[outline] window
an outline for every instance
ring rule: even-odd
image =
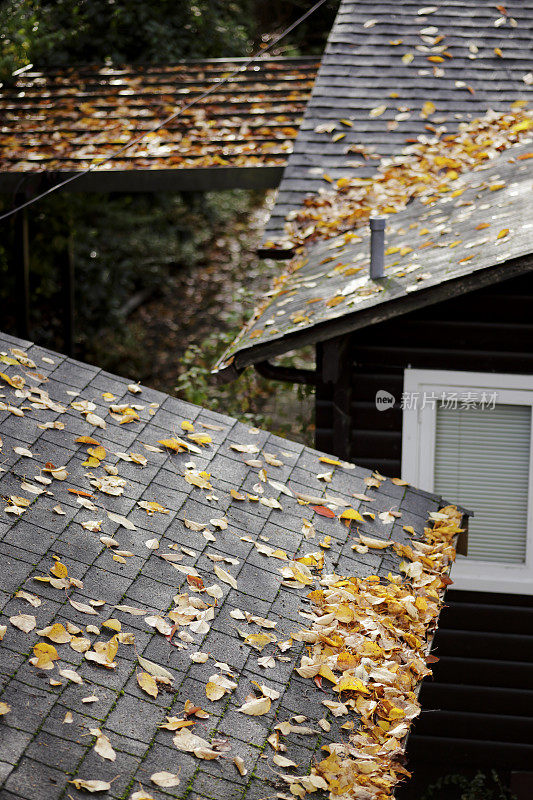
[[[533,377],[511,375],[406,369],[404,379],[402,474],[404,479],[426,490],[433,491],[474,511],[475,516],[470,519],[468,557],[459,556],[451,574],[457,589],[533,594],[533,482],[532,433]]]

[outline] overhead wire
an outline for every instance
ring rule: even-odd
[[[140,142],[146,137],[156,132],[214,92],[219,90],[221,86],[229,82],[236,76],[258,60],[317,10],[327,0],[317,0],[317,2],[269,43],[247,59],[234,71],[214,84],[191,101],[168,116],[151,129],[145,131],[134,139],[128,142],[117,151],[82,170],[71,175],[67,178],[6,212],[0,215],[0,221],[4,220],[82,177],[97,170],[104,164],[120,155]]]

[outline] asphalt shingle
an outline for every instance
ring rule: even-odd
[[[413,0],[342,0],[322,60],[293,151],[284,172],[273,211],[266,229],[265,242],[276,242],[284,238],[284,222],[287,216],[301,208],[307,196],[328,187],[327,180],[372,175],[380,158],[400,152],[406,142],[427,134],[427,125],[444,126],[452,134],[460,123],[482,115],[489,109],[506,110],[513,101],[530,99],[532,88],[530,51],[533,32],[533,5],[531,0],[512,0],[503,7],[478,0],[455,0],[429,5]],[[435,103],[435,113],[427,118],[420,114],[427,99]],[[371,111],[385,106],[381,114],[374,117]]]
[[[400,557],[376,551],[357,555],[352,549],[353,535],[338,518],[327,519],[268,481],[315,495],[340,513],[372,473],[345,463],[335,467],[326,493],[316,474],[323,469],[320,453],[263,432],[258,433],[228,418],[161,395],[152,407],[150,389],[127,394],[123,402],[136,407],[140,418],[124,425],[110,414],[102,392],[124,385],[124,380],[13,338],[0,335],[0,357],[5,375],[24,377],[17,390],[3,379],[0,427],[4,437],[1,483],[3,497],[29,497],[31,504],[20,517],[1,511],[0,554],[3,563],[0,624],[8,626],[0,646],[0,701],[12,709],[1,717],[0,780],[2,796],[33,800],[84,796],[67,779],[110,780],[111,788],[100,797],[129,798],[142,782],[157,800],[169,797],[254,799],[280,791],[267,739],[276,723],[302,713],[313,728],[324,715],[324,691],[292,671],[306,647],[298,640],[284,653],[273,642],[252,647],[248,634],[270,632],[281,642],[302,628],[310,608],[306,587],[284,585],[279,569],[313,550],[330,534],[330,547],[323,550],[327,571],[362,577],[398,571]],[[58,621],[77,636],[104,643],[117,631],[103,624],[110,618],[122,623],[114,669],[96,665],[67,644],[54,644],[60,657],[53,670],[39,670],[29,662],[40,628]],[[185,703],[201,706],[211,715],[206,720],[190,716],[195,733],[228,750],[228,758],[202,761],[172,746],[172,732],[159,728],[167,717],[183,717]],[[390,489],[370,488],[376,510],[405,508],[418,514],[420,535],[429,514],[439,508],[441,500],[392,483]],[[172,686],[160,687],[157,698],[149,697],[137,684],[140,657],[156,663],[172,674]],[[238,711],[254,687],[253,680],[279,692],[267,714],[253,718]],[[185,422],[194,420],[194,431],[217,439],[197,452],[171,453],[157,442],[175,435],[194,446]],[[299,736],[294,748],[299,771],[305,774],[316,760],[317,737]],[[206,699],[206,683],[214,674],[229,674],[237,684],[235,690],[217,702]],[[116,472],[124,479],[123,494],[115,497],[98,490],[90,481]],[[92,729],[101,728],[116,750],[116,762],[105,761],[94,751]],[[105,464],[84,465],[90,443],[74,442],[78,435],[94,437],[106,449]],[[162,770],[181,773],[180,786],[166,790],[151,787],[149,775]],[[35,408],[37,396],[31,388],[34,368],[44,376],[38,388],[50,392],[56,410]],[[76,583],[55,586],[34,578],[49,577],[58,557]],[[36,630],[24,634],[8,620],[19,613],[36,616]],[[359,529],[385,539],[390,528],[368,519]],[[70,404],[91,401],[106,424],[105,430],[91,424],[90,407]],[[33,457],[16,454],[18,423]],[[126,516],[136,527],[132,531],[108,517],[108,510]],[[307,541],[302,531],[305,517],[315,524],[317,538]],[[121,460],[117,452],[142,454],[147,465]],[[42,601],[35,608],[15,593],[22,588]],[[255,544],[285,551],[280,559],[261,554]],[[231,762],[236,754],[243,758],[249,773],[242,777]],[[279,468],[265,463],[263,452],[276,453],[283,463]],[[58,468],[66,464],[67,476],[42,471],[48,461]],[[166,634],[169,618],[178,623],[167,637],[153,628],[164,621]],[[74,669],[84,682],[79,685],[57,670]],[[267,471],[266,476],[244,462],[258,458]],[[276,668],[261,666],[258,658],[274,655]],[[142,499],[160,504],[147,512],[137,504]],[[209,612],[204,622],[191,622],[202,607]],[[23,478],[43,493],[34,495],[24,489]],[[187,594],[186,610],[176,612],[176,602]],[[193,589],[212,587],[217,600]],[[80,523],[102,521],[95,533]],[[256,496],[231,497],[231,488]],[[192,661],[195,652],[205,653],[208,661]],[[16,416],[9,408],[20,408],[25,416]],[[58,428],[41,427],[54,419]],[[185,476],[208,488],[194,487]],[[205,463],[207,472],[191,471]],[[259,617],[274,626],[265,630]]]

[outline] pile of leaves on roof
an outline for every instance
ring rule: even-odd
[[[393,549],[400,558],[398,573],[361,579],[324,572],[324,553],[331,545],[331,536],[317,542],[318,550],[298,557],[248,536],[240,537],[280,566],[272,581],[306,593],[312,604],[303,629],[296,624],[287,639],[275,634],[277,622],[233,607],[229,615],[241,625],[258,625],[258,633],[237,630],[244,643],[258,652],[258,665],[268,673],[288,658],[287,651],[302,652],[302,644],[308,648],[296,669],[300,676],[311,679],[325,694],[323,705],[334,718],[347,717],[341,728],[348,737],[323,746],[326,756],[305,775],[294,774],[298,764],[291,759],[290,733],[313,736],[320,732],[305,725],[304,714],[277,721],[267,739],[279,779],[287,784],[290,795],[278,794],[281,798],[304,797],[317,791],[328,791],[331,799],[387,800],[395,783],[408,773],[403,765],[404,742],[412,720],[420,712],[415,689],[422,678],[430,673],[428,654],[455,550],[462,515],[451,505],[431,514],[422,536],[405,524],[406,541],[368,536],[356,531],[351,548],[358,554]],[[29,664],[48,676],[51,687],[61,687],[66,682],[79,686],[81,704],[98,704],[97,689],[87,687],[92,669],[115,671],[123,648],[134,648],[139,688],[151,698],[172,687],[174,676],[168,669],[141,656],[135,648],[135,631],[128,629],[127,619],[143,617],[147,629],[160,635],[171,646],[188,651],[195,664],[213,661],[212,674],[205,683],[206,709],[182,697],[183,711],[166,718],[159,727],[172,733],[175,748],[204,760],[229,758],[242,777],[249,769],[241,756],[232,757],[232,740],[201,736],[194,726],[209,717],[209,706],[232,694],[239,684],[239,671],[211,653],[196,649],[194,634],[207,634],[231,589],[238,590],[237,558],[207,552],[211,566],[200,573],[188,558],[196,559],[196,551],[173,544],[163,553],[158,537],[151,537],[144,545],[180,573],[183,583],[165,611],[119,604],[108,609],[104,598],[86,598],[81,580],[71,574],[68,558],[51,556],[47,571],[33,575],[35,590],[18,589],[21,608],[0,626],[0,642],[11,626],[31,637]],[[110,391],[101,394],[109,409],[103,415],[93,401],[69,390],[71,407],[92,434],[75,437],[86,476],[73,478],[59,460],[39,465],[39,455],[16,444],[13,451],[28,464],[23,477],[12,472],[21,489],[5,499],[4,514],[22,518],[40,497],[52,496],[55,503],[49,514],[65,515],[61,502],[70,497],[87,512],[88,520],[75,521],[100,541],[104,558],[124,564],[135,555],[121,544],[120,529],[138,530],[132,520],[108,508],[109,502],[127,492],[128,479],[121,474],[124,462],[142,472],[156,453],[182,454],[188,460],[212,446],[211,432],[224,429],[221,425],[179,419],[168,437],[140,445],[137,452],[115,452],[116,445],[106,440],[106,418],[127,426],[148,421],[159,404],[142,402],[142,387],[128,385],[129,401],[120,403]],[[349,527],[376,517],[389,526],[402,515],[398,510],[355,510],[343,497],[307,495],[269,477],[267,472],[285,465],[280,456],[260,450],[253,442],[229,445],[258,476],[251,491],[213,489],[212,476],[189,461],[176,460],[176,485],[202,494],[202,499],[216,506],[223,490],[232,504],[263,505],[283,515],[283,497],[293,497],[314,516],[329,518]],[[50,419],[38,425],[49,433],[66,428],[60,417],[68,410],[43,389],[41,369],[24,351],[14,348],[0,356],[3,365],[0,409],[17,419],[36,412],[50,412]],[[43,604],[37,592],[40,585],[56,591],[88,622],[75,624],[60,612],[52,624],[39,628],[33,612]],[[267,714],[280,693],[266,683],[253,681],[254,687],[237,711],[257,717]],[[211,544],[229,526],[227,515],[215,512],[210,520],[184,519],[184,526]],[[105,761],[116,761],[112,739],[97,727],[90,729],[96,753]],[[327,485],[335,469],[352,470],[352,464],[317,455],[317,468],[328,468],[317,476]],[[111,782],[83,774],[70,782],[90,792],[108,791]],[[376,473],[364,479],[367,493],[352,495],[363,503],[372,502],[372,491],[387,479]],[[149,516],[171,513],[154,496],[136,503]],[[179,776],[171,769],[150,776],[155,786],[178,786]],[[303,519],[302,537],[309,541],[318,536],[312,521]],[[68,648],[84,656],[79,667],[69,664]],[[0,701],[0,717],[13,713],[9,703]],[[129,800],[151,800],[150,793],[134,792]],[[105,532],[107,519],[120,526],[112,536]],[[326,716],[316,722],[323,732],[332,730]],[[62,722],[72,724],[74,705]],[[396,485],[405,486],[406,481],[391,479]],[[43,364],[55,364],[45,355]]]
[[[449,506],[432,515],[433,528],[425,528],[425,541],[414,540],[408,545],[360,535],[354,550],[392,547],[402,558],[400,569],[404,576],[389,574],[387,585],[374,576],[360,579],[326,575],[320,581],[320,588],[308,594],[313,604],[310,627],[294,636],[310,644],[309,652],[296,670],[302,677],[313,678],[322,687],[322,679],[328,681],[337,699],[323,701],[335,717],[348,716],[348,721],[341,726],[350,733],[347,741],[325,746],[328,756],[313,768],[310,776],[286,777],[293,795],[303,797],[312,787],[328,789],[331,797],[356,798],[360,800],[385,800],[401,777],[410,775],[403,765],[404,742],[412,720],[421,712],[415,689],[424,676],[429,675],[427,633],[435,628],[440,609],[442,590],[448,581],[446,572],[455,555],[454,539],[460,530],[461,515],[455,507]],[[358,727],[352,716],[358,714]]]
[[[515,101],[508,112],[491,111],[469,123],[460,123],[458,133],[448,134],[444,126],[428,125],[431,135],[419,137],[416,143],[408,145],[399,155],[381,160],[375,174],[366,178],[341,178],[335,182],[324,176],[330,186],[319,194],[308,197],[303,208],[291,213],[286,223],[287,237],[297,245],[307,244],[317,238],[327,239],[346,231],[346,241],[353,241],[353,230],[365,224],[371,214],[392,214],[404,209],[411,200],[418,198],[428,205],[445,194],[454,197],[454,181],[462,174],[485,164],[499,153],[529,136],[533,125],[533,117],[524,107],[526,101]],[[425,118],[430,118],[437,108],[428,100],[420,113]],[[372,156],[362,145],[357,151],[366,158]]]

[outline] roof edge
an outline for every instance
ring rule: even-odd
[[[454,297],[533,271],[533,253],[479,269],[466,276],[460,276],[444,282],[363,310],[356,311],[278,337],[270,341],[235,351],[227,362],[219,362],[213,371],[221,382],[228,382],[239,376],[247,366],[288,352],[310,344],[314,344],[376,324],[417,309],[447,299],[450,294]]]

